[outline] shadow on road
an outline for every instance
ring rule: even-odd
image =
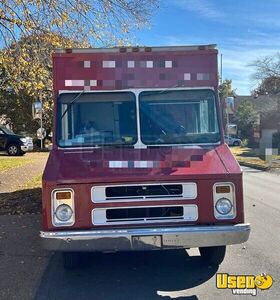
[[[48,267],[43,276],[35,298],[36,300],[49,299],[76,299],[80,300],[87,299],[107,299],[105,300],[116,299],[170,299],[174,297],[176,292],[182,291],[186,297],[181,297],[177,294],[176,299],[199,299],[194,295],[188,295],[187,289],[197,286],[210,279],[217,271],[216,267],[210,267],[203,264],[199,256],[190,258],[185,250],[172,250],[174,251],[136,252],[105,254],[88,254],[84,257],[86,264],[82,268],[70,271],[64,270],[62,264],[62,258],[60,254],[55,254],[51,259]]]
[[[41,212],[41,188],[32,188],[28,189],[24,189],[15,191],[14,192],[0,193],[0,215],[16,215],[29,213],[30,214],[37,214]]]

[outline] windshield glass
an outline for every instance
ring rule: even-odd
[[[215,93],[211,90],[174,90],[172,91],[146,91],[141,93],[139,97],[140,111],[141,138],[143,143],[148,145],[169,144],[213,143],[220,141],[220,135],[217,120],[217,116],[215,104]]]
[[[107,93],[101,92],[99,93],[86,93],[79,96],[75,102],[72,100],[79,94],[63,94],[59,97],[58,114],[58,145],[62,147],[81,146],[116,145],[131,145],[135,143],[137,139],[136,106],[135,94],[128,92]]]
[[[1,127],[0,130],[4,131],[5,133],[11,135],[15,135],[15,133],[7,128],[5,128]]]

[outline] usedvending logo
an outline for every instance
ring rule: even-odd
[[[253,275],[230,275],[226,273],[216,273],[216,287],[219,289],[231,289],[233,295],[249,295],[256,296],[258,289],[262,290],[266,290],[270,288],[273,283],[273,279],[270,275],[263,273],[257,276]]]

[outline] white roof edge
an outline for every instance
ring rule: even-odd
[[[92,90],[88,91],[84,90],[59,90],[58,92],[59,94],[68,93],[79,93],[84,92],[86,95],[86,93],[101,92],[138,92],[138,93],[142,91],[165,91],[188,90],[202,90],[207,89],[215,91],[215,88],[210,86],[204,86],[200,87],[181,87],[161,88],[133,88],[129,89],[111,90]]]
[[[101,53],[99,52],[106,53],[120,53],[120,49],[126,48],[126,52],[123,53],[132,52],[133,52],[132,49],[137,48],[139,49],[139,52],[150,52],[144,50],[150,47],[153,52],[162,51],[190,51],[199,50],[203,50],[216,49],[217,44],[209,44],[207,45],[193,45],[171,46],[137,46],[133,47],[133,46],[124,47],[100,48],[75,48],[71,49],[73,54],[74,53]],[[66,53],[66,49],[55,49],[54,52],[57,53]],[[201,48],[203,47],[204,49]]]

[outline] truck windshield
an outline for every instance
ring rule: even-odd
[[[87,93],[80,95],[75,102],[72,102],[73,98],[77,96],[77,93],[69,93],[60,95],[58,103],[58,145],[62,147],[110,145],[133,145],[137,140],[136,103],[135,94],[128,92],[120,92],[112,93],[100,92],[96,93]]]
[[[147,91],[140,93],[139,99],[140,111],[141,141],[147,145],[172,144],[214,143],[220,141],[220,135],[217,120],[217,116],[215,102],[215,93],[211,90],[175,90],[170,91]]]

